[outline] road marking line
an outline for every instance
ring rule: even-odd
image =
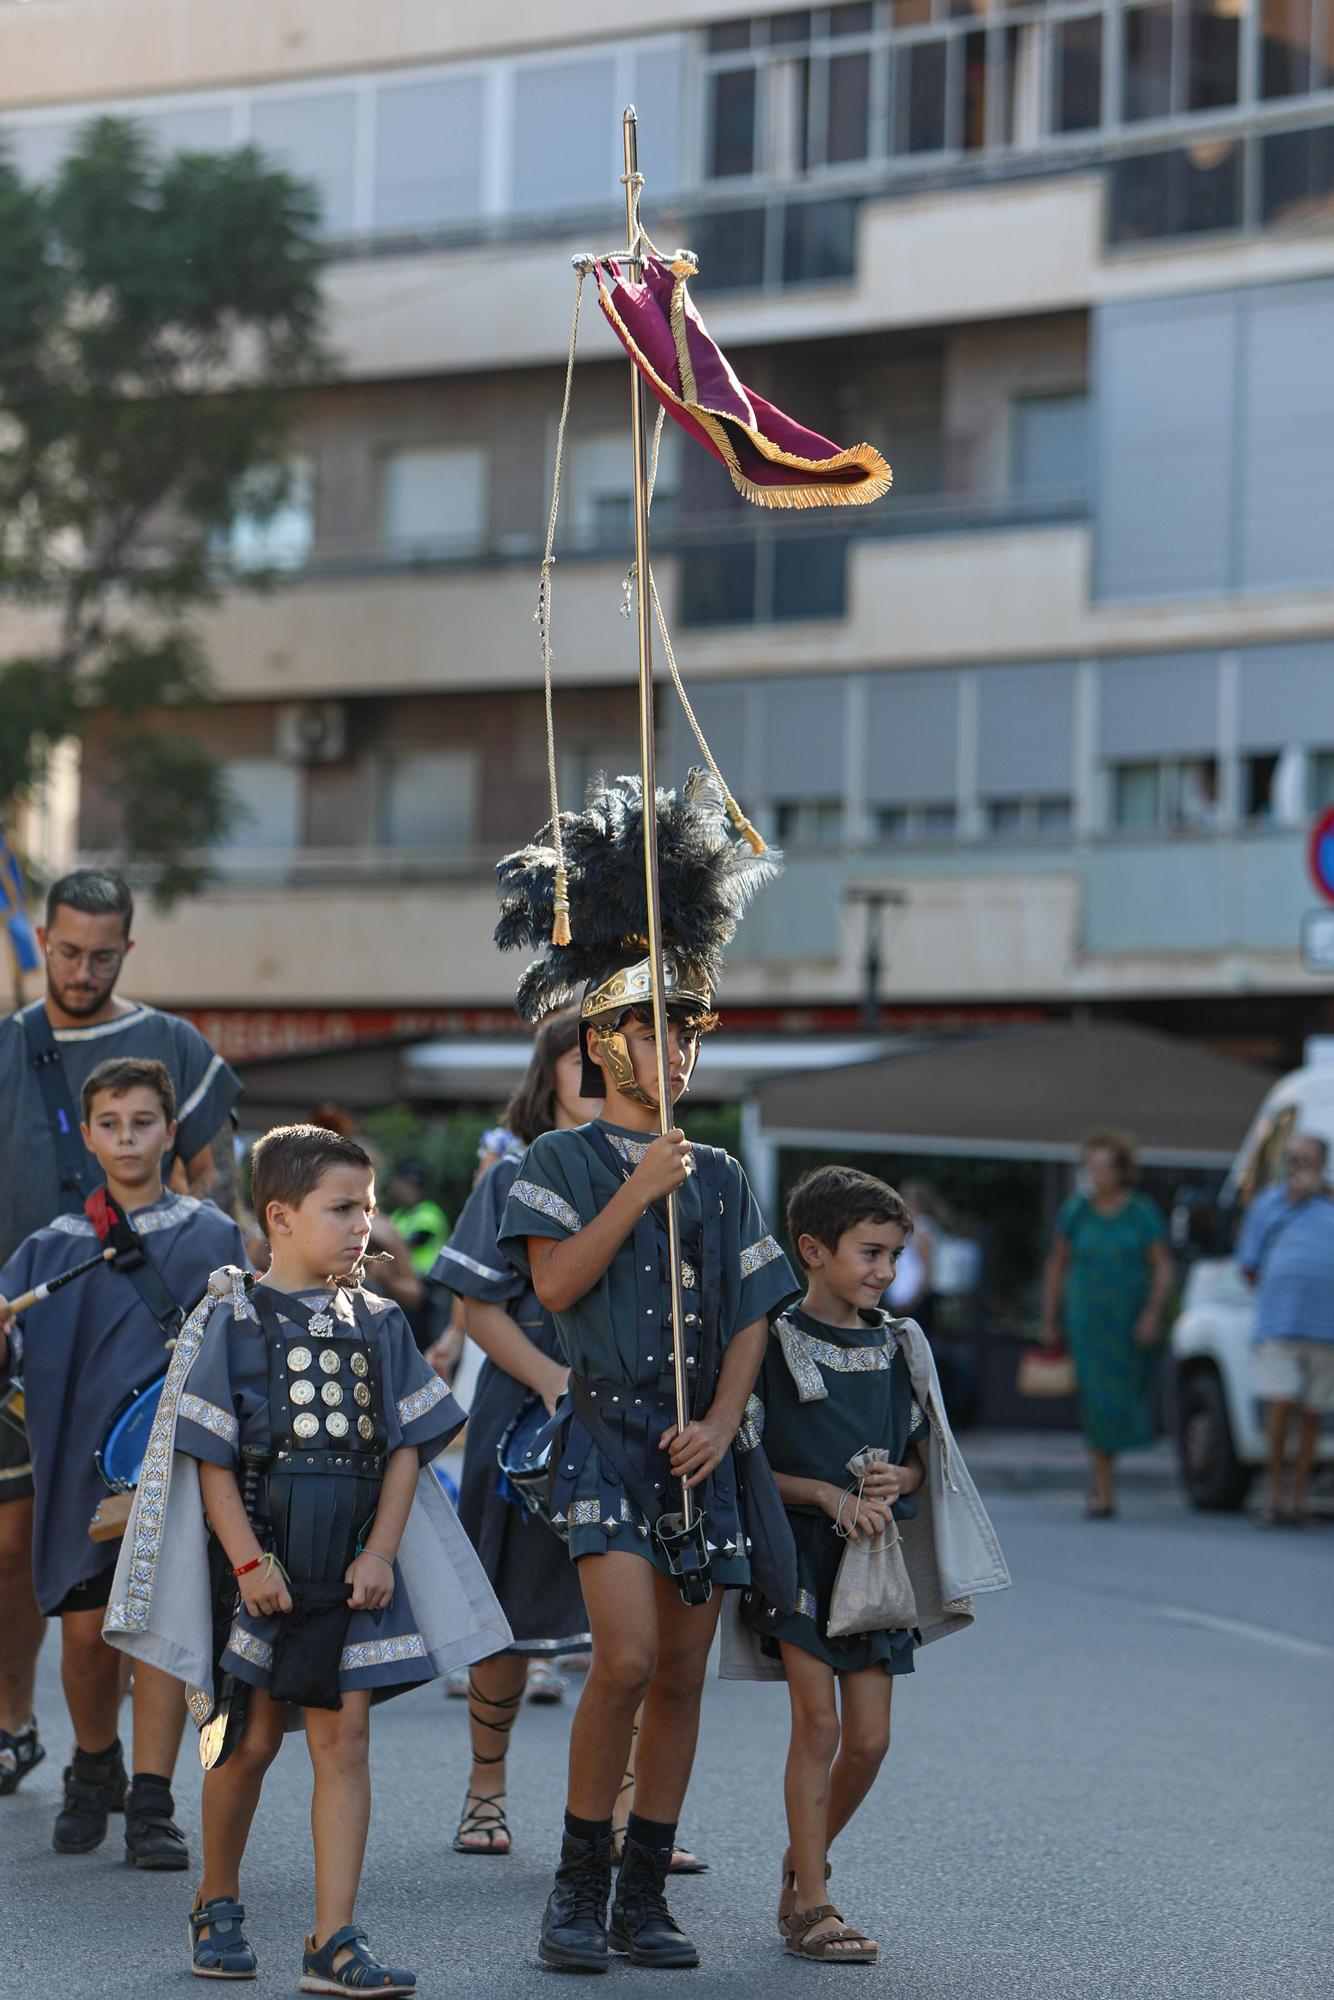
[[[1157,1606],[1156,1610],[1159,1616],[1184,1624],[1261,1642],[1302,1656],[1322,1658],[1334,1657],[1334,1646],[1293,1637],[1242,1621],[1181,1607]]]

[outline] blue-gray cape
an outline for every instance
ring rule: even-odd
[[[89,1539],[89,1519],[107,1491],[94,1462],[111,1422],[129,1396],[163,1374],[171,1357],[162,1331],[129,1277],[105,1264],[70,1283],[23,1314],[20,1349],[35,1488],[33,1563],[35,1591],[40,1608],[49,1614],[73,1587],[104,1571],[115,1553],[108,1545]],[[188,1311],[218,1263],[244,1259],[242,1240],[234,1222],[211,1203],[169,1193],[132,1213],[132,1222],[173,1297]],[[14,1298],[96,1254],[100,1244],[86,1216],[59,1215],[52,1224],[29,1235],[0,1271],[0,1295]]]

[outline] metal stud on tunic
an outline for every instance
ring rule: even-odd
[[[340,1368],[339,1356],[336,1351],[331,1348],[327,1348],[321,1351],[319,1358],[319,1366],[326,1375],[334,1375],[338,1373]]]
[[[350,1365],[354,1374],[359,1378],[365,1378],[369,1372],[369,1362],[365,1354],[359,1350],[354,1350],[350,1358]]]
[[[371,1392],[366,1382],[358,1381],[353,1387],[353,1395],[358,1406],[364,1409],[369,1407],[371,1402]]]
[[[295,1373],[299,1373],[310,1368],[312,1363],[312,1355],[310,1349],[303,1345],[295,1345],[287,1351],[286,1363],[289,1370]]]
[[[349,1428],[348,1418],[340,1411],[332,1411],[326,1418],[326,1428],[332,1437],[341,1438],[347,1435]]]
[[[314,1384],[309,1379],[299,1379],[290,1386],[290,1398],[293,1403],[299,1405],[305,1405],[310,1403],[314,1400],[316,1392]]]
[[[369,1441],[374,1435],[374,1425],[369,1415],[363,1414],[357,1418],[357,1429],[359,1434],[363,1439]]]
[[[342,1387],[335,1381],[331,1380],[323,1384],[321,1391],[322,1400],[327,1405],[332,1407],[341,1404],[343,1397]]]
[[[319,1432],[320,1420],[314,1413],[302,1412],[293,1419],[293,1431],[295,1436],[304,1443],[312,1440]]]

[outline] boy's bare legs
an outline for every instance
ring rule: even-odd
[[[481,1801],[504,1801],[507,1792],[506,1761],[509,1733],[517,1717],[527,1679],[528,1659],[521,1654],[501,1653],[470,1667],[468,1701],[472,1762],[468,1785],[469,1793]],[[459,1829],[458,1844],[484,1852],[508,1852],[511,1839],[502,1822],[490,1820],[468,1834]]]
[[[1266,1414],[1266,1425],[1268,1449],[1266,1468],[1266,1491],[1268,1512],[1276,1516],[1282,1513],[1283,1506],[1283,1480],[1286,1458],[1287,1440],[1290,1418],[1297,1412],[1298,1406],[1294,1400],[1274,1399],[1269,1402]]]
[[[1301,1517],[1305,1512],[1307,1492],[1315,1458],[1321,1421],[1320,1412],[1301,1408],[1298,1450],[1292,1477],[1290,1506],[1293,1517]]]
[[[315,1861],[316,1910],[313,1939],[318,1950],[338,1928],[353,1922],[368,1829],[371,1798],[369,1767],[369,1690],[344,1692],[339,1710],[306,1709],[306,1738],[314,1774],[311,1818]],[[335,1968],[352,1956],[350,1950],[337,1954]]]
[[[222,1896],[239,1901],[240,1868],[265,1774],[281,1747],[286,1710],[284,1704],[275,1704],[262,1689],[250,1692],[246,1719],[241,1736],[225,1763],[205,1773],[202,1790],[203,1874],[196,1901],[200,1904]]]
[[[821,1907],[827,1900],[825,1868],[830,1835],[831,1773],[840,1749],[841,1729],[836,1697],[836,1676],[826,1664],[794,1645],[779,1642],[787,1680],[791,1713],[791,1735],[783,1785],[789,1834],[788,1860],[795,1877],[795,1912],[802,1912]],[[831,1917],[814,1926],[810,1935],[815,1939],[838,1930],[838,1922]]]
[[[132,1698],[133,1728],[132,1770],[135,1774],[148,1773],[170,1779],[174,1772],[186,1718],[184,1685],[182,1681],[138,1660],[134,1667]],[[122,1656],[113,1651],[118,1667]],[[118,1672],[117,1683],[119,1699],[120,1676]]]
[[[33,1499],[29,1497],[0,1503],[0,1602],[5,1608],[0,1625],[0,1729],[16,1735],[33,1720],[37,1656],[44,1637],[46,1621],[36,1605],[32,1579]]]
[[[61,1617],[62,1639],[61,1680],[78,1748],[94,1757],[108,1750],[117,1738],[121,1685],[120,1655],[102,1639],[103,1608],[63,1613]]]
[[[651,1569],[657,1615],[658,1657],[643,1704],[643,1719],[637,1746],[633,1810],[639,1818],[674,1825],[679,1817],[692,1771],[698,1734],[701,1698],[708,1658],[724,1597],[718,1589],[706,1606],[686,1606],[671,1578]]]
[[[629,1757],[636,1717],[658,1660],[658,1601],[654,1586],[657,1574],[640,1556],[611,1552],[581,1559],[577,1568],[593,1639],[592,1660],[572,1723],[569,1753],[568,1810],[578,1818],[596,1822],[610,1819]],[[641,1741],[638,1768],[643,1769]]]
[[[839,1748],[831,1773],[827,1821],[827,1839],[830,1847],[869,1793],[889,1749],[894,1678],[878,1665],[865,1671],[838,1676],[842,1715]]]

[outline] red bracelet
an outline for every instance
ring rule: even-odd
[[[264,1559],[262,1554],[241,1565],[233,1567],[233,1575],[239,1578],[261,1566]]]

